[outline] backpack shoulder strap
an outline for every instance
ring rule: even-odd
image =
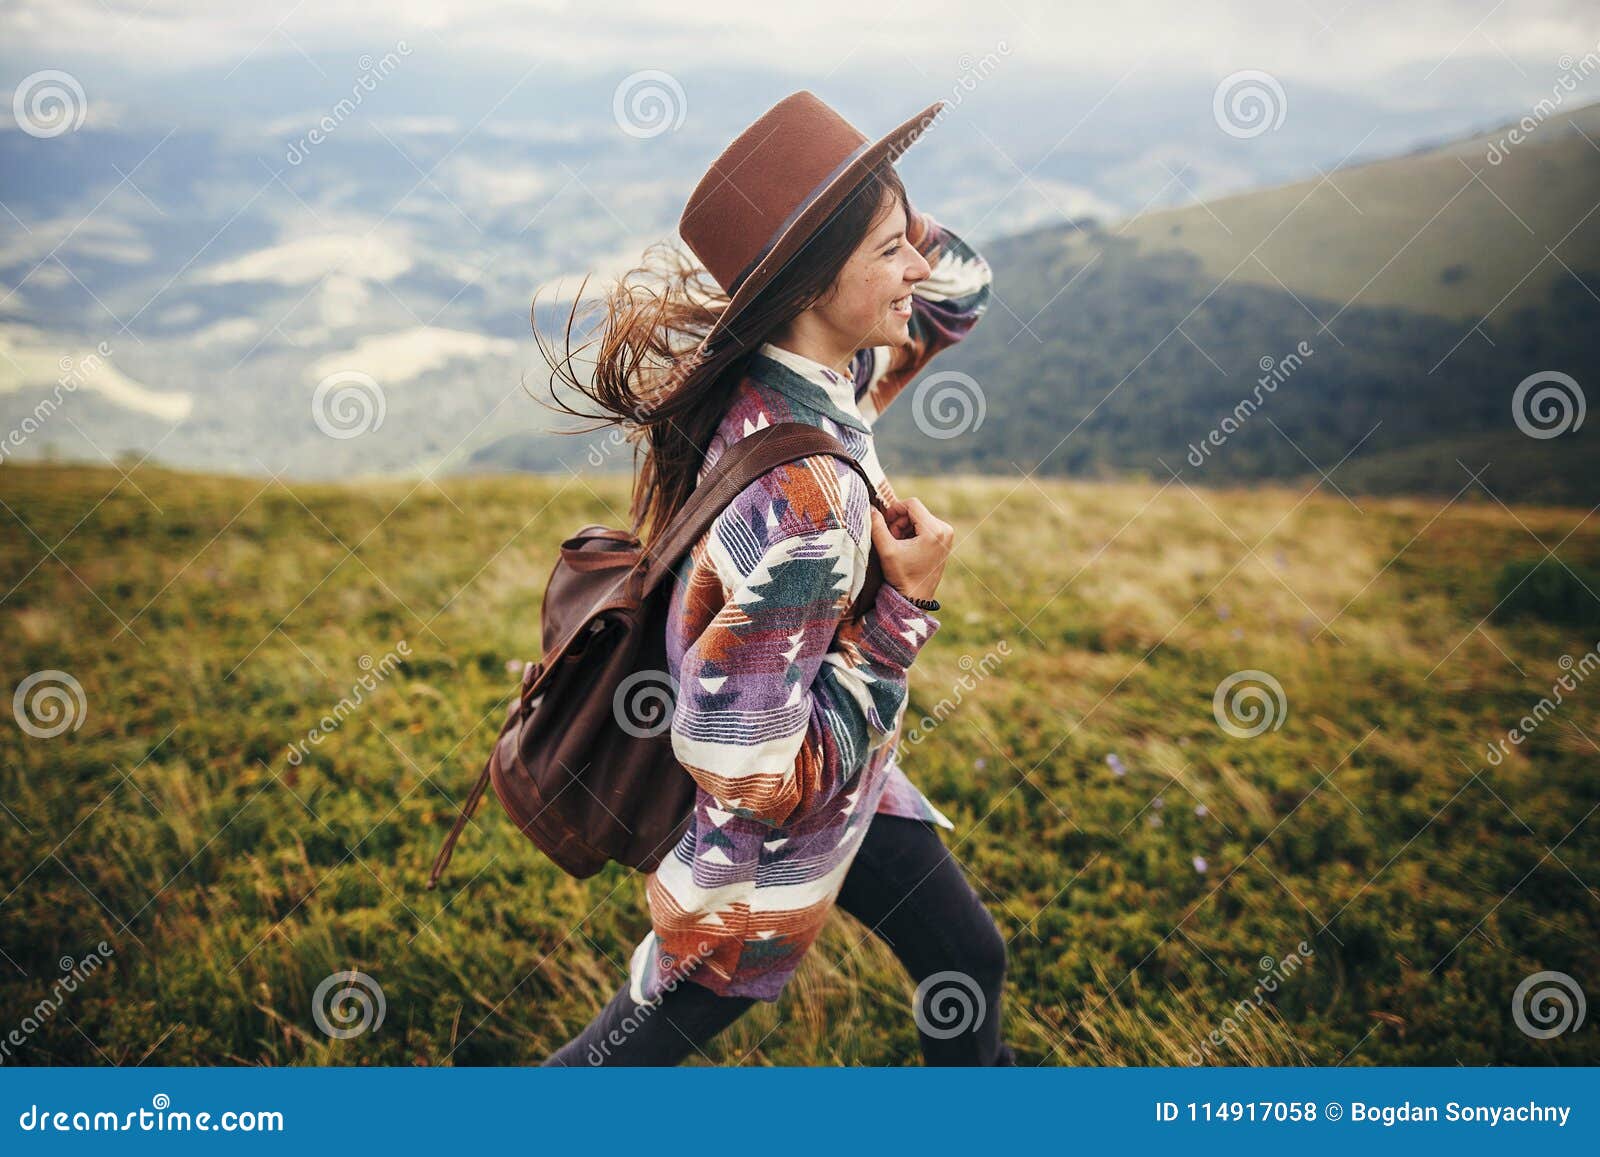
[[[825,453],[841,458],[862,478],[873,506],[886,510],[865,470],[837,438],[821,428],[802,422],[781,422],[759,429],[733,443],[719,458],[657,541],[647,549],[636,573],[641,598],[649,594],[743,489],[773,468],[807,457]],[[858,618],[872,603],[882,582],[881,564],[876,551],[870,551],[866,581],[848,615]]]
[[[713,521],[744,488],[770,469],[811,455],[830,454],[844,459],[865,482],[871,503],[881,511],[885,508],[864,470],[838,439],[818,427],[797,421],[767,426],[740,439],[722,455],[660,537],[659,545],[645,551],[629,577],[640,599],[649,594]],[[490,782],[492,752],[433,864],[426,885],[433,890],[453,853],[453,848]],[[872,605],[882,581],[881,564],[876,551],[870,551],[865,585],[848,614],[857,619]],[[524,687],[521,695],[525,700],[538,685],[538,678]]]

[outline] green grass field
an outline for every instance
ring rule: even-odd
[[[1511,1004],[1519,981],[1545,969],[1600,984],[1599,680],[1579,688],[1495,767],[1485,754],[1597,640],[1593,630],[1490,616],[1502,563],[1555,555],[1573,568],[1600,566],[1600,525],[1573,508],[1504,508],[1470,491],[1458,500],[1345,499],[1335,494],[945,476],[897,483],[957,526],[962,541],[940,592],[942,629],[917,662],[908,719],[940,718],[903,758],[909,774],[957,823],[954,846],[1011,942],[1006,1034],[1028,1064],[1600,1064],[1595,1023],[1544,1041],[1518,1029]],[[5,898],[0,906],[0,1028],[7,1064],[526,1064],[540,1060],[599,1008],[646,923],[640,878],[614,868],[585,883],[565,878],[514,832],[491,796],[435,893],[424,887],[429,864],[491,741],[515,681],[507,663],[538,656],[539,596],[559,540],[586,521],[624,522],[625,481],[518,477],[333,485],[60,466],[0,468],[0,654],[6,700],[33,673],[64,671],[84,692],[64,734],[30,735],[9,709],[0,728]],[[696,1064],[917,1064],[908,982],[886,949],[838,912],[780,1004],[755,1008]],[[384,1023],[347,1040],[318,1029],[312,994],[339,970],[367,972],[383,989]],[[1220,727],[1212,695],[1233,672],[1263,670],[1283,687],[1271,729],[1247,738]],[[54,982],[103,940],[106,965],[46,1009]],[[353,697],[358,704],[292,762],[291,747]],[[1292,953],[1302,958],[1261,1005],[1252,996]]]

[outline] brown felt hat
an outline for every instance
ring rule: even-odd
[[[704,174],[688,201],[679,223],[679,235],[731,300],[696,352],[724,338],[735,319],[802,249],[860,179],[884,158],[895,159],[941,116],[946,102],[939,100],[877,140],[870,140],[812,92],[804,89],[781,100],[735,138]]]

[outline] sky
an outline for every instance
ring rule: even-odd
[[[472,391],[499,378],[480,363],[517,358],[534,287],[550,323],[582,285],[592,295],[675,231],[689,190],[726,144],[765,109],[798,89],[810,89],[872,139],[943,98],[955,112],[896,163],[915,202],[978,243],[1095,220],[1114,230],[1145,214],[1296,180],[1501,128],[1558,91],[1567,108],[1600,101],[1600,5],[1569,0],[1117,0],[1116,4],[997,0],[806,0],[802,3],[523,0],[255,0],[5,0],[0,16],[0,340],[0,424],[27,376],[47,379],[62,352],[117,337],[117,405],[85,434],[148,449],[166,430],[129,431],[128,411],[163,420],[192,399],[196,414],[163,451],[209,467],[227,466],[243,446],[298,469],[323,465],[331,448],[304,423],[269,450],[255,434],[286,396],[351,359],[394,384],[448,362],[467,427],[495,400]],[[431,431],[432,412],[405,417],[397,395],[390,432]],[[421,436],[392,442],[395,463],[432,451]]]
[[[1595,5],[1571,0],[1426,0],[1401,5],[1364,0],[1127,0],[1114,4],[997,0],[955,3],[814,0],[792,4],[707,0],[680,6],[633,2],[352,0],[219,4],[196,0],[10,0],[0,18],[6,88],[16,84],[19,69],[103,65],[136,78],[241,65],[256,59],[371,51],[403,37],[424,52],[449,55],[458,68],[480,61],[491,72],[523,65],[585,74],[652,67],[692,71],[740,66],[779,70],[821,85],[842,73],[876,81],[889,90],[926,88],[958,75],[961,60],[980,58],[1006,44],[1006,66],[1047,91],[1052,81],[1069,86],[1090,78],[1132,87],[1165,77],[1225,75],[1239,69],[1262,69],[1286,83],[1314,85],[1382,104],[1445,104],[1467,89],[1513,108],[1558,69],[1562,56],[1595,50],[1600,34]]]

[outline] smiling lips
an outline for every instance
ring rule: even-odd
[[[904,296],[891,302],[890,305],[890,312],[898,316],[905,317],[909,317],[911,313],[911,297],[913,296],[909,293]]]

